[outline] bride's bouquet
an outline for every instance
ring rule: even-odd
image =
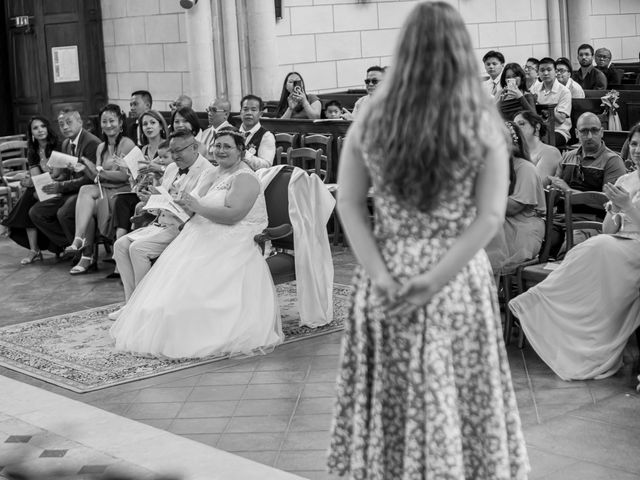
[[[608,122],[608,130],[618,131],[622,131],[621,123],[617,111],[619,107],[618,100],[620,95],[618,91],[612,90],[605,95],[601,98],[602,103],[601,104],[604,110],[604,115]]]

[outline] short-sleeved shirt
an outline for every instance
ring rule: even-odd
[[[555,125],[555,131],[561,134],[568,141],[570,137],[571,121],[571,94],[568,88],[563,85],[556,79],[553,84],[550,90],[545,90],[544,83],[534,84],[531,88],[531,93],[535,95],[537,103],[541,105],[556,104],[555,110],[566,115],[564,122]]]
[[[293,110],[290,118],[305,119],[309,118],[307,114],[301,104]],[[318,96],[311,94],[306,94],[308,102],[310,105],[319,100]]]
[[[586,74],[583,76],[581,68],[572,73],[572,79],[578,83],[585,90],[603,90],[607,88],[607,79],[604,73],[592,66],[588,67]]]
[[[564,153],[559,169],[559,175],[569,186],[572,189],[580,191],[602,191],[604,184],[609,183],[614,184],[618,178],[626,173],[624,163],[618,154],[607,148],[603,141],[597,152],[592,155],[584,155],[582,147]],[[576,213],[602,213],[593,211],[587,207],[576,207]],[[582,208],[586,211],[578,211],[578,208]]]
[[[576,82],[573,79],[569,78],[566,85],[565,85],[569,90],[571,94],[572,98],[585,98],[585,94],[583,88]]]

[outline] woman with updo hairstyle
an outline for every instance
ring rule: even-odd
[[[126,117],[118,105],[108,104],[99,111],[99,119],[103,142],[98,145],[96,152],[96,165],[84,157],[79,158],[79,163],[86,176],[93,181],[94,185],[85,185],[80,188],[76,205],[76,228],[73,243],[65,250],[72,253],[81,252],[80,261],[70,271],[71,275],[82,274],[97,269],[97,260],[93,256],[93,246],[97,229],[100,235],[107,236],[110,214],[115,193],[131,191],[127,166],[122,162],[122,158],[135,147],[134,142],[123,134]]]
[[[546,207],[545,197],[542,182],[529,158],[528,150],[521,131],[514,122],[505,122],[511,139],[512,151],[509,162],[510,170],[509,188],[505,221],[501,229],[486,248],[494,274],[513,273],[517,265],[536,256],[540,250],[544,236],[544,215]]]
[[[549,183],[548,177],[556,175],[556,171],[560,165],[562,157],[559,150],[555,147],[542,142],[541,138],[545,136],[546,132],[546,126],[543,119],[537,114],[528,110],[524,110],[517,113],[514,118],[514,122],[518,125],[528,149],[532,163],[534,164],[539,175],[545,185]]]
[[[141,283],[136,288],[110,331],[117,350],[165,358],[194,358],[225,354],[240,354],[251,355],[270,351],[283,340],[277,297],[269,269],[253,237],[267,226],[267,210],[261,184],[255,173],[244,161],[244,136],[235,130],[222,129],[214,136],[213,155],[218,167],[204,174],[194,191],[183,195],[177,202],[191,217],[175,240],[165,250]]]
[[[43,116],[37,115],[30,119],[27,128],[27,155],[29,176],[20,181],[21,185],[25,190],[6,218],[1,224],[9,228],[9,237],[18,244],[29,249],[29,255],[20,261],[20,265],[28,265],[38,260],[42,261],[42,250],[52,248],[55,253],[59,253],[55,245],[49,241],[48,237],[40,232],[34,225],[29,216],[29,209],[39,201],[31,177],[48,172],[54,181],[62,181],[67,179],[66,169],[50,169],[47,164],[52,151],[61,149],[57,136],[51,128],[50,122]]]
[[[171,114],[169,127],[170,133],[180,130],[190,130],[194,137],[199,133],[201,129],[198,117],[195,111],[189,107],[180,107]]]

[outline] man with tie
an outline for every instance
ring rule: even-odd
[[[272,166],[276,150],[275,136],[260,125],[259,118],[264,106],[262,99],[254,95],[250,94],[242,98],[241,103],[241,112],[242,124],[239,130],[245,137],[245,144],[246,148],[244,161],[255,171],[261,168],[267,168]]]
[[[484,55],[483,60],[485,70],[489,77],[484,83],[487,90],[492,97],[496,98],[499,93],[501,92],[502,88],[500,84],[500,79],[505,60],[504,55],[498,51],[491,50]]]
[[[152,224],[124,235],[117,240],[114,245],[114,257],[124,287],[125,301],[128,301],[135,288],[150,269],[152,265],[152,260],[158,257],[178,234],[182,221],[169,212],[162,210]],[[198,144],[190,131],[179,130],[170,135],[170,144],[169,148],[174,162],[167,166],[161,184],[173,198],[177,198],[184,192],[189,192],[193,191],[202,174],[214,168],[207,159],[198,153]],[[108,316],[113,320],[117,319],[120,309]]]
[[[51,199],[36,203],[29,211],[29,215],[35,226],[47,236],[53,244],[59,246],[61,251],[73,241],[75,229],[75,208],[78,192],[81,186],[93,183],[82,171],[78,172],[69,167],[66,173],[66,180],[54,182],[43,187],[44,192],[59,195]],[[58,117],[58,124],[61,132],[65,138],[61,147],[62,152],[79,158],[83,157],[91,162],[96,163],[96,149],[101,140],[83,128],[83,122],[80,114],[77,110],[67,109],[61,111]]]
[[[211,162],[213,161],[213,141],[214,137],[219,130],[226,128],[234,128],[228,121],[231,107],[229,100],[222,98],[217,98],[211,102],[207,108],[208,123],[209,127],[199,132],[195,138],[200,143],[199,152]]]

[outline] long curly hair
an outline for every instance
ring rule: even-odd
[[[26,135],[27,137],[27,157],[31,159],[37,159],[34,163],[38,163],[39,161],[38,151],[40,147],[38,141],[34,138],[31,130],[33,122],[37,120],[41,121],[47,130],[47,133],[45,149],[45,156],[47,159],[58,144],[58,138],[53,130],[49,121],[46,117],[40,115],[36,115],[31,117],[28,123]]]
[[[364,148],[381,167],[382,183],[389,192],[405,203],[424,212],[431,210],[440,200],[442,191],[469,175],[474,175],[483,163],[492,136],[486,133],[492,131],[486,124],[500,125],[501,121],[495,107],[482,89],[478,67],[470,37],[460,14],[451,6],[442,2],[425,2],[417,5],[407,18],[395,51],[394,59],[385,79],[372,98],[371,105],[362,123],[362,140]]]
[[[124,136],[124,130],[126,123],[126,116],[119,106],[115,104],[107,104],[100,110],[98,118],[101,123],[102,115],[107,112],[113,113],[118,119],[122,126],[122,127],[115,140],[114,149],[117,150],[120,142]],[[100,161],[103,162],[105,156],[108,151],[108,137],[103,131],[101,134],[101,139],[106,146],[102,149]]]

